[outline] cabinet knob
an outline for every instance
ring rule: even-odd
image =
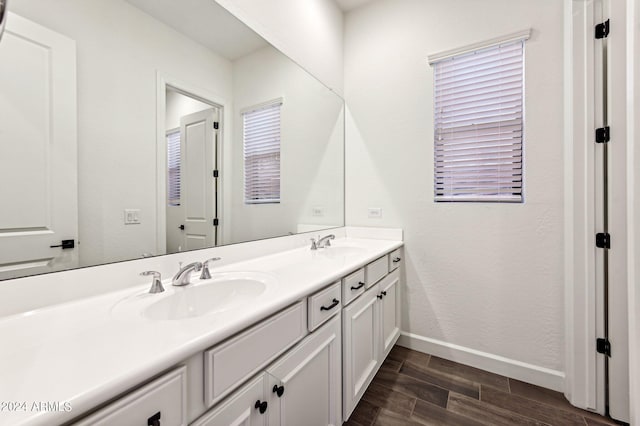
[[[158,412],[152,416],[148,418],[147,422],[147,426],[159,426],[161,425],[160,420],[161,416],[161,412]]]
[[[384,297],[380,294],[376,296],[378,299],[382,299]]]
[[[382,291],[381,293],[384,297],[385,295],[386,297],[387,293],[386,291]]]
[[[276,393],[278,397],[281,397],[283,395],[284,391],[284,386],[280,386],[274,385],[273,389],[273,393]]]
[[[257,400],[255,404],[255,409],[258,409],[260,413],[260,414],[264,414],[266,412],[267,408],[268,405],[266,401],[263,401]]]
[[[334,308],[335,307],[340,303],[338,299],[334,298],[332,304],[326,307],[325,306],[321,306],[320,310],[323,311],[328,311]]]

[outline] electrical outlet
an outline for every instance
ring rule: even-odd
[[[312,208],[312,216],[319,217],[324,216],[324,208],[320,206],[315,206],[313,207]]]
[[[140,216],[140,210],[138,209],[125,209],[124,212],[124,224],[126,225],[139,224],[141,223]]]
[[[368,217],[371,218],[381,218],[382,216],[382,209],[378,207],[379,208],[368,208]]]

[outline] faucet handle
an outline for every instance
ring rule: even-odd
[[[165,291],[164,287],[162,286],[161,279],[161,275],[159,272],[155,271],[145,271],[139,274],[142,276],[147,276],[151,275],[153,277],[152,282],[151,289],[150,287],[149,293],[156,294],[154,293],[159,293]]]
[[[313,250],[317,250],[318,247],[317,246],[316,239],[312,238],[310,238],[311,244],[311,248],[309,249]]]
[[[221,260],[221,258],[219,257],[215,257],[207,260],[203,262],[202,271],[200,277],[201,280],[208,279],[212,278],[211,277],[209,269],[209,263]]]

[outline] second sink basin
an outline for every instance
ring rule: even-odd
[[[245,273],[232,272],[228,273],[217,273],[209,280],[197,282],[181,288],[175,288],[175,292],[153,303],[144,309],[142,313],[144,317],[154,320],[178,320],[191,318],[213,313],[227,311],[248,302],[264,293],[268,285],[274,283],[275,279],[267,274],[257,273]]]

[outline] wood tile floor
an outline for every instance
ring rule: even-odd
[[[464,425],[574,425],[589,426],[612,425],[616,424],[601,416],[581,410],[570,405],[560,393],[443,359],[407,349],[399,346],[395,346],[377,374],[345,426]]]

